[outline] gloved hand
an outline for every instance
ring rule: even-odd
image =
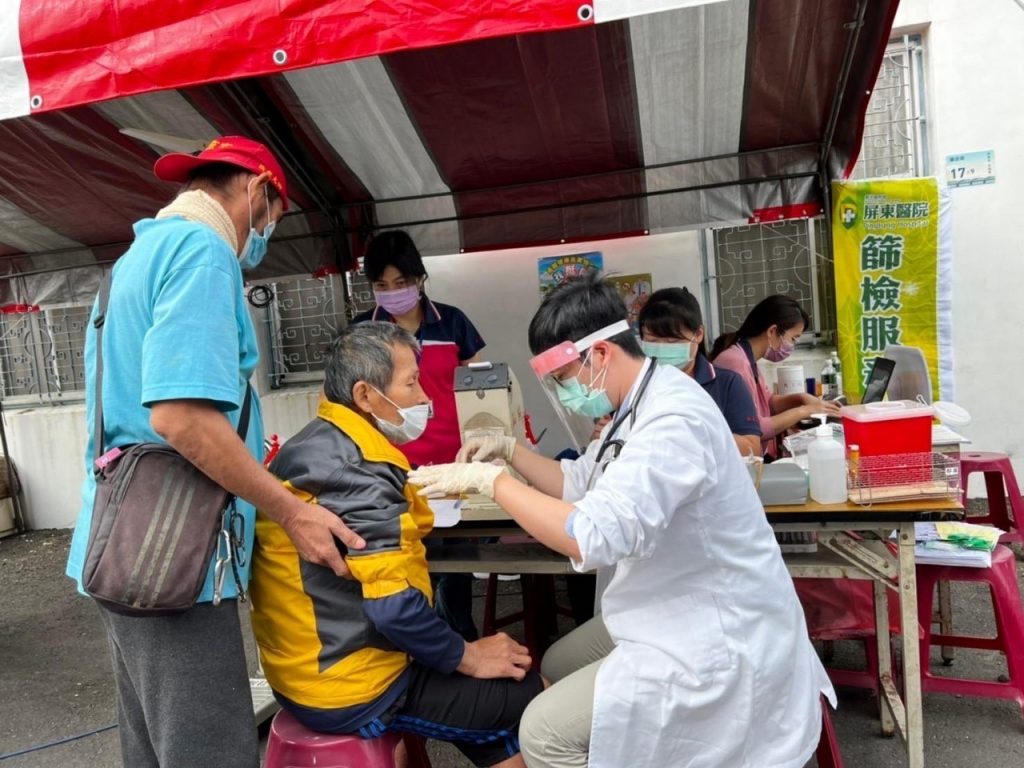
[[[456,457],[458,463],[489,461],[500,458],[510,464],[516,445],[516,438],[508,436],[498,435],[494,436],[470,437],[464,442]]]
[[[477,492],[494,499],[494,482],[499,475],[506,471],[506,467],[490,463],[475,462],[471,463],[457,463],[421,466],[408,474],[408,481],[421,487],[417,494],[428,497],[454,495]]]

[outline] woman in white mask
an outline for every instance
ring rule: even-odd
[[[708,361],[704,340],[705,335],[700,306],[695,298],[685,287],[660,289],[652,294],[639,314],[638,321],[644,353],[662,365],[670,365],[678,368],[698,382],[715,402],[728,424],[741,455],[761,455],[761,434],[757,412],[751,394],[738,374],[726,369],[718,370]]]
[[[792,352],[798,339],[810,323],[810,319],[796,300],[784,295],[773,295],[764,299],[754,307],[736,332],[724,334],[716,339],[710,357],[717,368],[731,370],[742,378],[754,401],[759,419],[763,452],[774,459],[779,456],[779,450],[776,437],[816,413],[838,414],[838,406],[806,393],[783,395],[772,394],[759,372],[757,363],[761,358],[777,363],[784,361]]]

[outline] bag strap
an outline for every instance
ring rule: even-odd
[[[94,417],[94,471],[100,458],[104,454],[103,445],[103,405],[102,394],[103,372],[103,351],[102,342],[112,278],[112,271],[101,282],[97,297],[97,309],[93,324],[96,334],[96,367]],[[247,383],[237,433],[244,443],[247,436],[250,417],[253,391],[251,384]]]
[[[252,394],[252,389],[251,384],[247,383],[246,389],[246,393],[244,397],[237,433],[243,442],[246,440],[250,417]]]
[[[94,405],[94,433],[93,470],[98,471],[98,461],[104,452],[103,443],[104,430],[103,425],[103,408],[102,393],[103,371],[103,354],[102,349],[103,333],[112,277],[112,271],[101,281],[97,298],[97,309],[93,324],[96,335],[96,367]]]

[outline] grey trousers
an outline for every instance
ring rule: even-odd
[[[225,601],[218,607],[202,603],[185,612],[163,617],[128,617],[99,607],[107,631],[117,689],[119,729],[123,765],[127,768],[259,768],[259,748],[249,688],[248,675],[236,600]]]
[[[599,614],[552,645],[542,660],[542,674],[554,684],[532,701],[521,719],[519,736],[522,756],[529,768],[586,768],[590,744],[596,676],[602,661],[615,647]]]

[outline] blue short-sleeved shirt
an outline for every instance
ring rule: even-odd
[[[237,428],[246,385],[259,357],[257,339],[243,292],[243,280],[237,258],[225,241],[205,225],[174,217],[160,220],[146,219],[135,224],[135,241],[114,268],[103,338],[103,387],[104,449],[142,442],[163,442],[150,425],[150,406],[165,400],[195,399],[212,401]],[[85,343],[87,436],[81,510],[74,530],[66,573],[80,585],[91,519],[96,484],[92,473],[96,357],[95,330],[90,322]],[[253,394],[246,445],[257,460],[263,457],[263,430],[259,400]],[[245,553],[252,553],[254,513],[253,506],[239,500],[236,506],[245,519]],[[212,561],[199,602],[211,602],[213,593]],[[230,577],[224,580],[224,598],[236,596],[236,586]],[[239,570],[244,585],[249,581],[249,556]]]
[[[695,379],[713,399],[723,413],[732,433],[736,435],[755,435],[760,437],[761,433],[757,412],[749,391],[741,377],[733,371],[722,368],[715,368],[707,358],[699,354],[696,358],[693,373]]]

